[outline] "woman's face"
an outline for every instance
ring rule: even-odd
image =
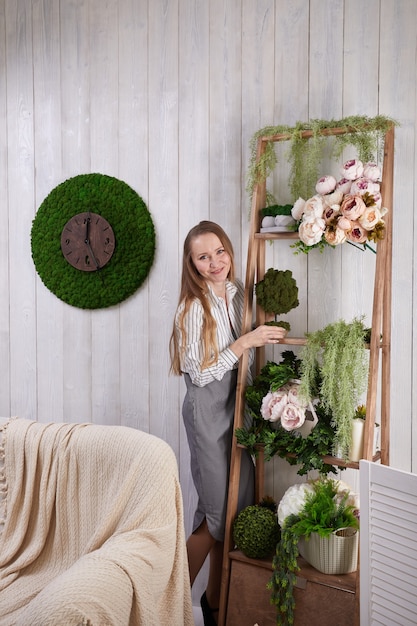
[[[198,272],[206,281],[211,283],[216,292],[216,287],[223,287],[229,273],[231,265],[231,260],[229,255],[225,250],[218,236],[213,233],[206,233],[194,238],[191,242],[191,258]]]

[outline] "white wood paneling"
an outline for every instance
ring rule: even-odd
[[[6,23],[5,6],[3,2],[0,6],[0,128],[0,135],[3,139],[0,148],[0,185],[3,192],[0,198],[0,291],[3,301],[0,307],[0,361],[2,365],[0,382],[0,393],[3,415],[10,415],[10,403],[10,321],[9,296],[10,292],[9,273],[9,226],[8,203],[8,184],[7,135],[7,81],[5,69],[6,65]]]
[[[417,323],[412,308],[416,301],[415,223],[416,101],[416,40],[415,0],[258,0],[0,0],[0,185],[0,413],[39,419],[124,424],[149,431],[167,440],[178,455],[188,530],[196,500],[189,472],[189,454],[181,418],[184,381],[169,375],[168,344],[178,295],[183,240],[190,227],[203,218],[217,221],[228,230],[235,248],[238,272],[244,277],[247,248],[249,200],[245,190],[250,138],[260,127],[304,121],[311,117],[336,118],[351,114],[388,115],[397,119],[394,192],[394,244],[391,459],[394,466],[409,470],[416,467],[417,427],[413,412],[417,395],[413,384],[417,359],[413,339]],[[147,204],[155,223],[157,247],[154,265],[147,280],[130,299],[106,311],[86,311],[64,304],[49,292],[37,276],[31,259],[30,230],[37,208],[54,186],[70,177],[96,171],[118,177],[131,185]],[[300,289],[300,307],[289,315],[296,336],[340,317],[369,313],[369,294],[374,262],[371,254],[345,248],[295,257],[290,248],[268,246],[268,265],[292,269]],[[294,470],[279,459],[268,467],[268,488],[278,495],[297,478]],[[272,179],[279,202],[289,202],[288,167],[282,150],[279,170]]]

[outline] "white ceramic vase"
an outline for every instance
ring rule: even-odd
[[[360,418],[354,418],[352,424],[352,439],[351,446],[349,452],[349,460],[356,462],[363,458],[363,448],[364,436],[365,420]]]

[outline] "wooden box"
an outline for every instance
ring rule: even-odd
[[[353,626],[355,622],[355,607],[356,573],[334,576],[322,574],[300,558],[299,562],[301,569],[298,575],[297,586],[295,590],[295,626]],[[230,553],[231,571],[226,620],[227,626],[276,626],[276,607],[270,604],[270,591],[266,587],[272,573],[271,559],[258,560],[246,558],[240,551],[234,551]]]

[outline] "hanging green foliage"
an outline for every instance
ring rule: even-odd
[[[314,192],[314,187],[319,177],[319,166],[323,156],[323,148],[325,143],[330,146],[330,157],[336,159],[340,157],[344,149],[348,146],[353,146],[357,152],[357,158],[363,161],[375,161],[381,158],[383,152],[385,132],[393,125],[398,125],[392,118],[379,115],[373,118],[365,116],[349,116],[339,120],[327,120],[313,119],[306,123],[298,122],[292,127],[284,125],[268,126],[257,131],[252,137],[250,143],[250,160],[247,177],[247,190],[251,198],[256,184],[266,180],[278,163],[273,136],[280,134],[288,136],[289,146],[286,157],[290,166],[289,185],[293,202],[299,197],[309,198]],[[264,153],[257,159],[258,140],[263,137],[271,137],[271,141],[266,141]],[[329,136],[325,134],[326,129],[336,128],[347,128],[347,133]],[[272,204],[276,202],[272,193],[267,191],[267,204]],[[302,131],[310,131],[312,135],[308,138],[302,137]]]

